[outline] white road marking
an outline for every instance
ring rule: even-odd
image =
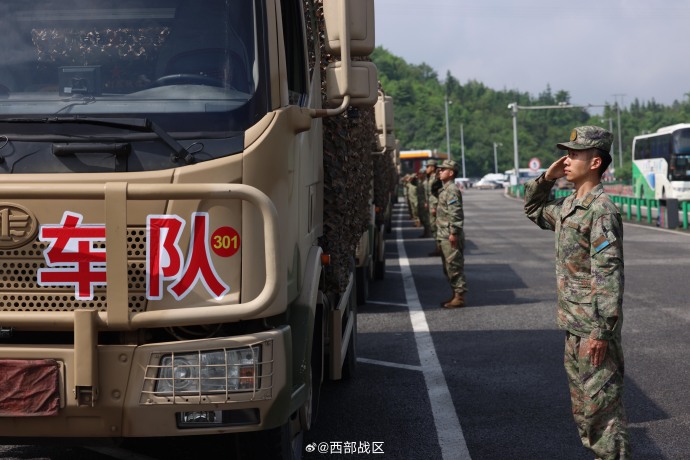
[[[407,308],[407,306],[409,305],[400,303],[384,302],[380,301],[366,300],[367,305],[368,304],[377,305],[390,306],[399,307],[403,307]]]
[[[397,368],[406,370],[417,371],[423,371],[422,367],[420,366],[403,364],[399,363],[395,363],[384,361],[375,360],[371,359],[358,357],[356,361],[363,363],[381,366]]]
[[[396,239],[398,250],[399,263],[401,270],[406,298],[414,333],[421,365],[427,389],[443,460],[467,460],[471,459],[457,414],[439,361],[437,356],[424,311],[422,309],[405,249],[400,224],[396,229]],[[402,217],[400,213],[397,220],[399,225]]]

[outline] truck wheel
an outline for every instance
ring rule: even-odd
[[[373,274],[373,279],[380,280],[384,279],[385,273],[385,261],[386,257],[385,252],[386,241],[384,235],[385,230],[383,225],[381,225],[376,233],[375,243],[376,245],[374,253]]]
[[[299,412],[301,425],[304,431],[308,431],[317,420],[324,363],[323,358],[323,330],[324,330],[322,309],[317,307],[315,318],[314,333],[309,372],[310,387],[308,390],[307,400]]]
[[[274,429],[251,433],[239,433],[236,439],[237,445],[237,459],[242,460],[270,459],[281,460],[301,460],[303,447],[303,430],[296,431],[296,426],[299,425],[299,417],[293,417],[280,427]]]
[[[344,361],[341,375],[343,380],[348,380],[354,377],[356,373],[356,366],[357,354],[356,350],[357,326],[357,305],[352,305],[352,301],[350,306],[353,316],[354,314],[353,323],[352,334],[349,341]]]
[[[307,397],[305,402],[299,411],[299,417],[301,426],[304,431],[308,431],[311,429],[312,423],[314,419],[315,402],[314,395],[314,380],[312,367],[310,365],[309,370],[309,377],[310,383],[307,389]]]

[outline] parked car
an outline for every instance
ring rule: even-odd
[[[473,187],[474,181],[470,178],[456,178],[454,181],[457,187],[462,190],[467,189]]]
[[[480,179],[479,181],[474,184],[474,188],[479,189],[498,189],[503,188],[503,184],[494,180]]]

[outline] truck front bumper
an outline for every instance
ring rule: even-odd
[[[289,375],[291,332],[288,326],[250,335],[152,344],[140,346],[101,345],[97,347],[97,385],[88,400],[77,394],[74,380],[75,352],[72,346],[22,346],[0,347],[0,359],[17,360],[54,360],[59,366],[58,388],[60,399],[57,415],[41,416],[29,413],[12,416],[0,415],[0,431],[2,437],[68,437],[81,438],[104,437],[148,437],[198,435],[260,430],[278,426],[288,418],[291,397]],[[242,362],[208,363],[208,357],[240,356],[244,358],[253,355],[256,359]]]

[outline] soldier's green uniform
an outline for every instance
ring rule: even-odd
[[[423,169],[419,171],[417,181],[418,181],[417,192],[418,214],[419,226],[424,227],[424,233],[421,237],[428,237],[427,232],[428,224],[428,220],[426,204],[426,198],[425,191],[426,187],[425,183],[426,179],[426,176]]]
[[[558,298],[558,327],[566,331],[564,363],[569,383],[573,413],[583,445],[591,450],[601,459],[630,459],[629,441],[623,404],[623,387],[624,363],[621,342],[621,330],[623,319],[622,305],[624,284],[623,229],[620,213],[599,184],[579,201],[574,193],[566,198],[549,201],[549,193],[556,181],[547,181],[543,175],[525,184],[525,211],[529,219],[542,228],[554,231],[556,236],[556,267]],[[588,351],[590,339],[607,340],[608,344],[604,360],[597,368],[593,365]],[[579,133],[583,147],[589,147],[588,136],[597,136],[586,129]],[[558,144],[571,148],[572,143]],[[608,143],[607,153],[610,148],[610,139],[606,138]]]
[[[429,209],[429,223],[433,239],[436,239],[437,228],[436,223],[436,209],[438,204],[438,200],[437,196],[433,193],[433,189],[434,183],[440,180],[434,176],[429,182]]]
[[[424,183],[425,189],[425,198],[429,233],[435,240],[436,236],[436,221],[435,210],[438,202],[438,198],[433,192],[433,187],[435,182],[439,181],[434,171],[431,175],[427,175],[427,178]],[[426,166],[437,166],[436,160],[429,160]]]
[[[439,193],[436,209],[436,238],[440,245],[446,274],[454,293],[462,295],[467,291],[464,269],[464,256],[463,252],[465,243],[464,228],[464,213],[461,193],[452,179],[444,184]],[[445,160],[439,168],[453,169],[457,172],[457,163],[452,160]],[[457,247],[453,248],[448,238],[452,234],[457,236]]]
[[[407,193],[408,201],[410,209],[411,217],[415,222],[416,225],[419,222],[418,207],[418,202],[417,189],[418,185],[416,176],[412,176],[407,184]]]

